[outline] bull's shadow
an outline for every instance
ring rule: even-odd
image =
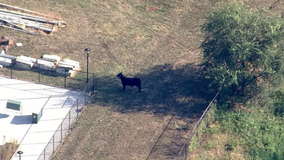
[[[139,94],[137,87],[133,87],[127,86],[125,91],[122,91],[122,87],[120,79],[116,75],[110,76],[95,77],[95,89],[96,93],[93,100],[97,104],[110,107],[116,111],[123,113],[132,112],[152,112],[152,113],[160,116],[165,115],[177,115],[181,117],[190,117],[192,118],[199,117],[203,110],[207,107],[208,103],[214,96],[214,91],[211,91],[208,85],[209,81],[201,73],[197,65],[189,64],[178,67],[174,67],[170,64],[166,64],[164,65],[160,65],[144,71],[140,74],[135,75],[135,77],[140,77],[142,84],[142,92]],[[129,76],[126,73],[125,76]]]

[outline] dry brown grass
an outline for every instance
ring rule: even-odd
[[[43,0],[39,1],[23,0],[0,0],[1,2],[58,17],[67,22],[66,28],[59,28],[58,32],[51,35],[41,36],[34,36],[0,28],[0,34],[14,37],[14,42],[22,42],[24,47],[12,47],[7,54],[16,55],[27,55],[33,57],[38,57],[44,54],[56,54],[64,58],[68,58],[79,61],[83,70],[86,70],[86,56],[84,52],[85,47],[91,48],[90,61],[90,71],[96,74],[96,94],[93,105],[90,105],[55,158],[56,159],[145,159],[151,148],[171,115],[176,114],[176,120],[170,126],[168,131],[159,143],[159,148],[163,149],[164,159],[172,159],[184,141],[187,133],[206,105],[209,95],[204,81],[196,76],[198,70],[196,66],[202,59],[200,46],[203,35],[200,30],[200,25],[204,22],[203,15],[212,7],[228,3],[229,0],[192,0],[180,1],[172,0],[168,1],[158,0],[151,1],[141,0],[117,0],[113,1],[95,0]],[[127,88],[125,92],[121,92],[120,81],[114,76],[122,70],[126,76],[135,75],[142,78],[142,93],[138,94],[135,89]],[[254,5],[267,1],[259,0],[245,2]],[[27,79],[32,76],[23,72],[22,78]],[[188,128],[183,131],[179,128]],[[173,136],[180,137],[175,140]]]
[[[18,146],[19,145],[11,143],[7,143],[4,145],[0,146],[0,160],[6,160],[10,159],[16,150]]]

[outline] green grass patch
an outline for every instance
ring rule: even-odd
[[[247,110],[225,111],[215,110],[215,113],[208,113],[215,117],[212,122],[208,121],[199,128],[198,136],[194,137],[190,149],[192,155],[196,152],[201,153],[196,159],[210,158],[217,159],[221,157],[227,157],[230,159],[239,159],[233,156],[239,155],[243,155],[243,159],[283,159],[284,152],[284,148],[282,144],[284,139],[283,128],[284,122],[282,117],[277,117],[267,109],[262,108],[256,105]],[[223,137],[221,141],[218,137]],[[217,142],[216,139],[219,139]]]

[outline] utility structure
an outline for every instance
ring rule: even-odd
[[[88,71],[88,67],[89,63],[88,65],[89,61],[89,52],[92,50],[88,48],[87,49],[86,47],[85,52],[87,55],[87,92],[88,90],[88,81],[89,83],[88,74],[89,74]]]
[[[23,154],[23,151],[18,151],[17,153],[19,156],[19,160],[21,160],[21,154]]]

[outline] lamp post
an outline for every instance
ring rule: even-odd
[[[23,154],[23,151],[18,151],[17,154],[19,154],[19,160],[21,160],[21,154]]]
[[[88,48],[87,48],[86,47],[85,52],[87,55],[87,92],[88,90],[88,80],[89,82],[88,77],[88,67],[89,63],[88,65],[89,61],[89,52],[92,50]]]

